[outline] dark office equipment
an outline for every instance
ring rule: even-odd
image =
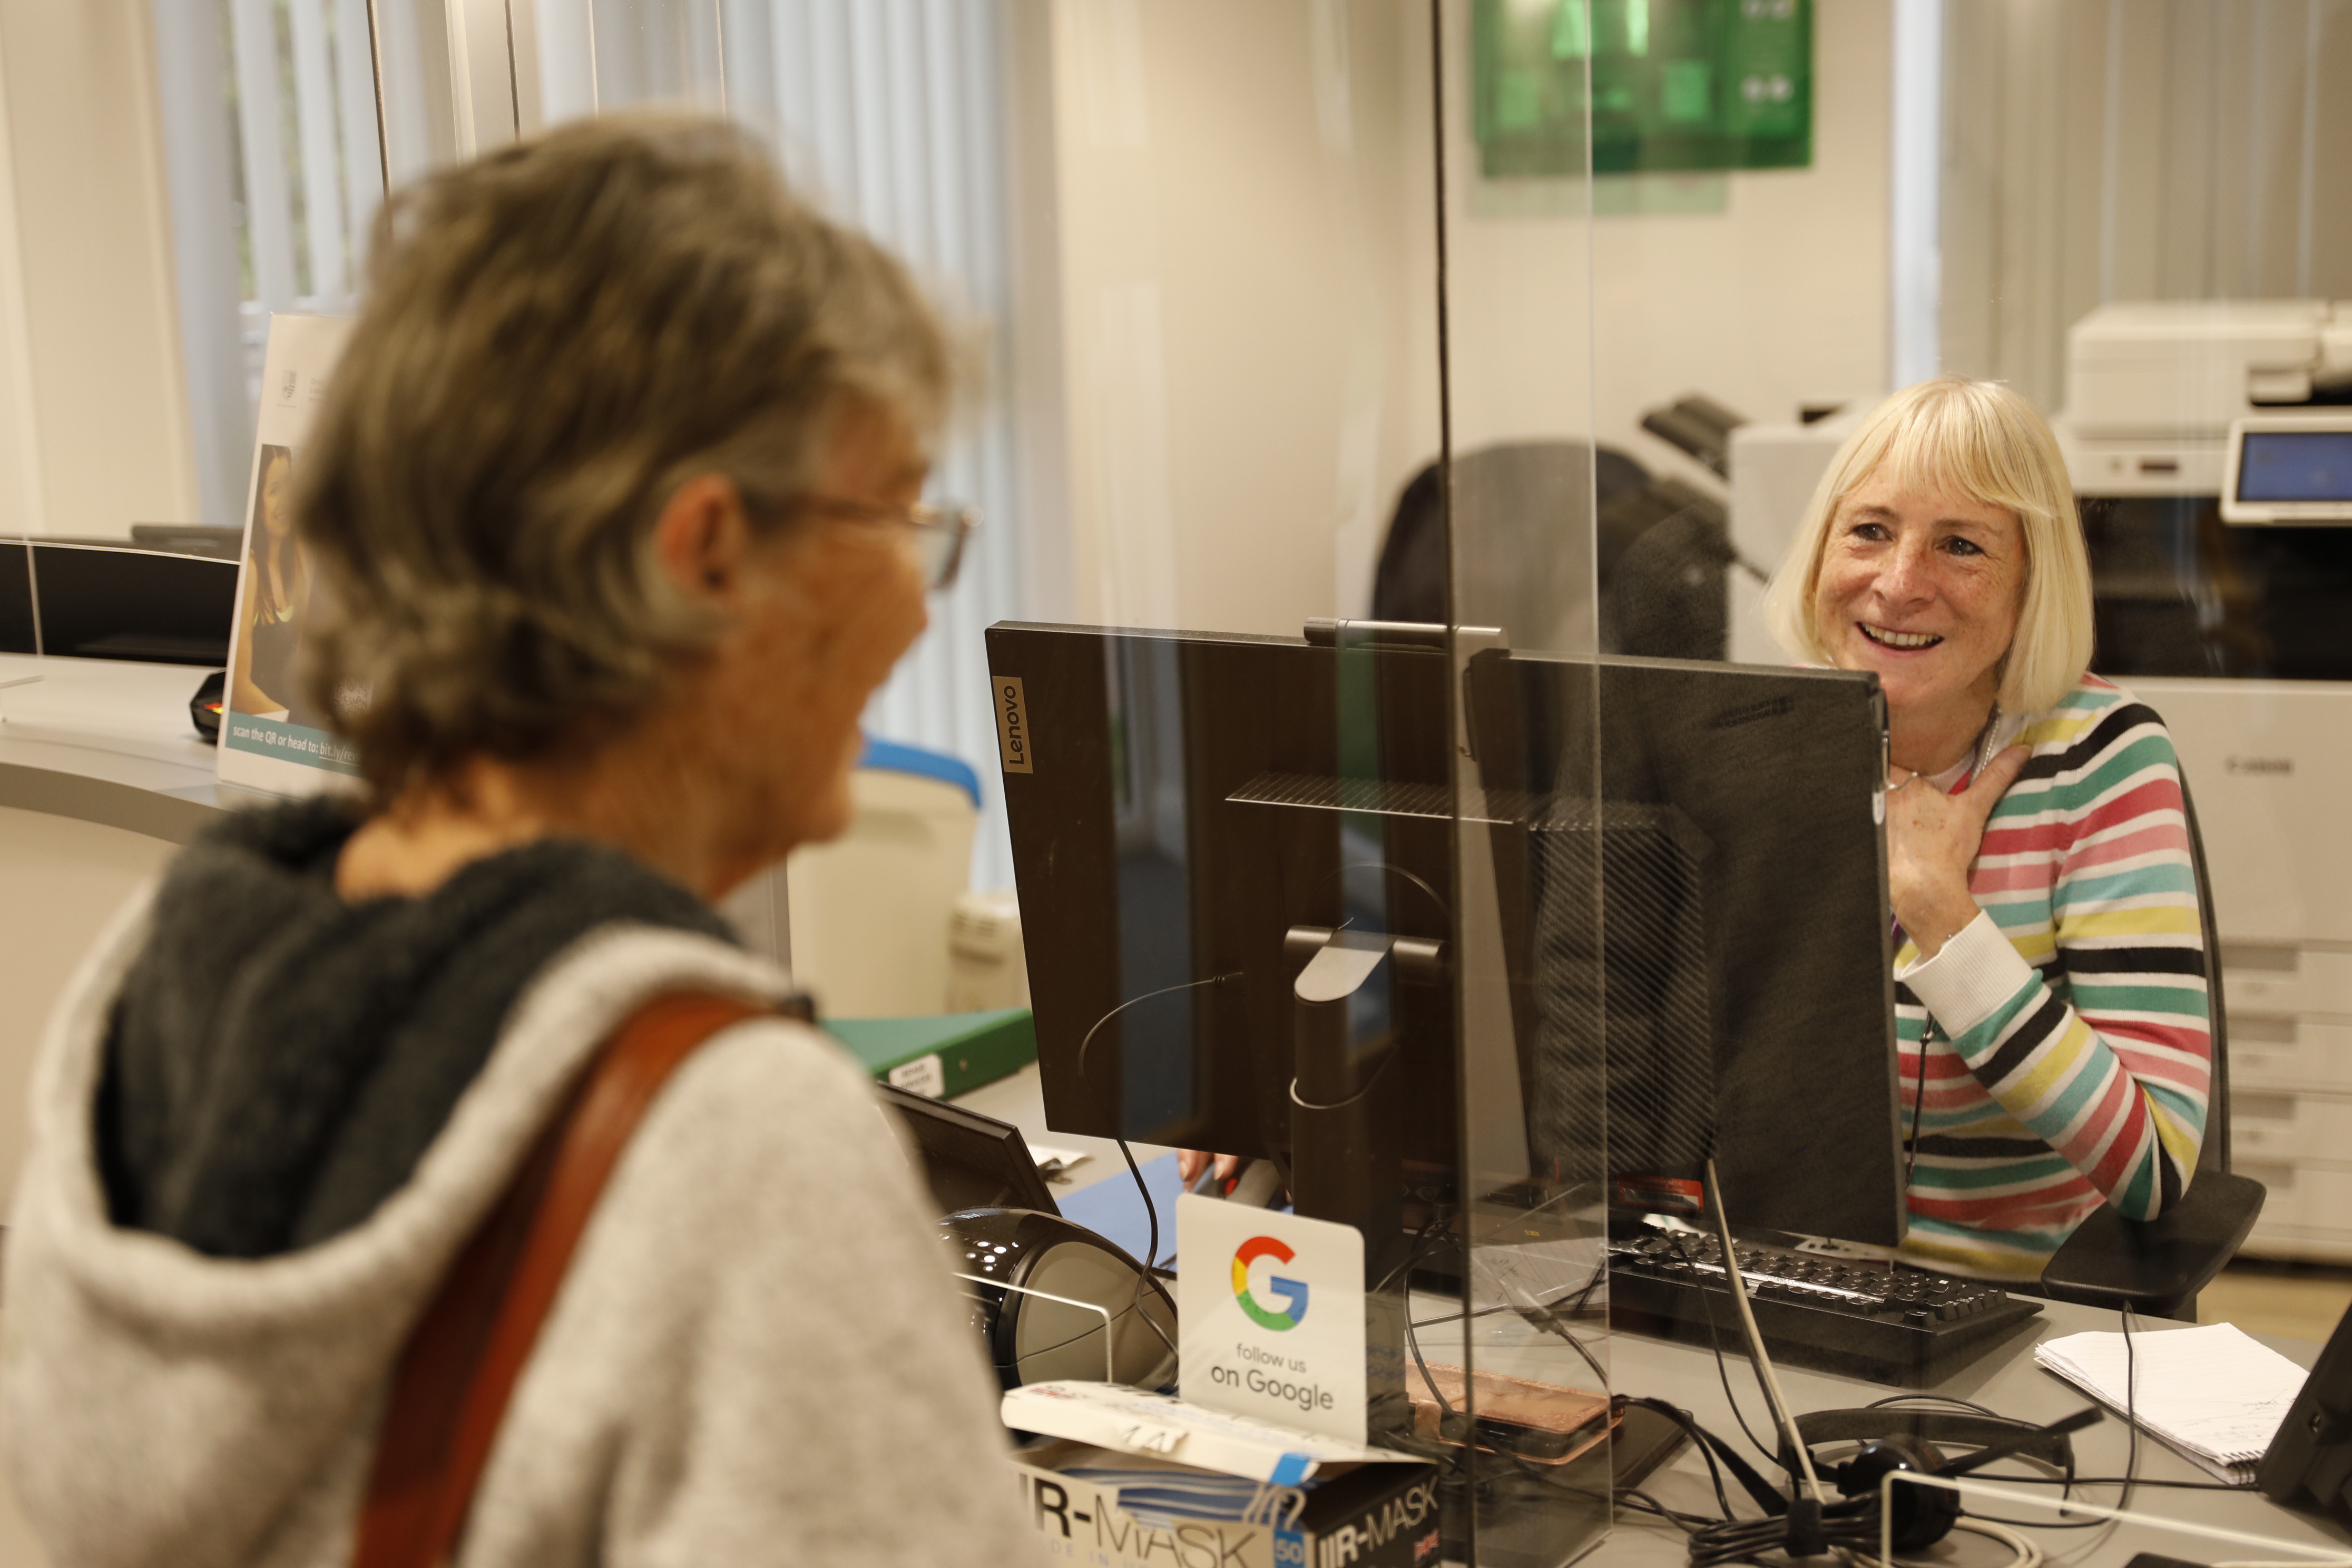
[[[1710,1151],[1722,1167],[1735,1222],[1891,1245],[1902,1235],[1903,1212],[1884,849],[1872,808],[1884,780],[1883,719],[1874,680],[1855,674],[1610,659],[1594,664],[1495,652],[1479,655],[1467,678],[1470,736],[1497,820],[1491,827],[1529,1152],[1566,1179],[1600,1175],[1596,1111],[1609,1098],[1613,1156],[1645,1119],[1673,1163]],[[1346,650],[1284,640],[1002,625],[988,632],[992,674],[1023,681],[1034,770],[1004,777],[1024,910],[1047,1117],[1056,1129],[1253,1154],[1290,1153],[1302,959],[1285,947],[1299,927],[1442,944],[1454,942],[1453,751],[1446,730],[1449,655],[1391,641]],[[1452,959],[1425,973],[1391,961],[1364,1003],[1391,1038],[1404,1105],[1398,1157],[1443,1184],[1456,1161]],[[1590,756],[1598,722],[1605,801],[1596,809],[1572,760]],[[1591,989],[1606,962],[1613,1002],[1598,1039]],[[1611,880],[1599,930],[1590,898],[1596,847]],[[1670,1086],[1648,1106],[1617,1092],[1630,1083]]]
[[[877,1085],[877,1092],[899,1113],[915,1145],[928,1185],[941,1214],[982,1208],[1018,1208],[1058,1215],[1057,1205],[1018,1128],[974,1111],[886,1085]]]
[[[1510,646],[1530,648],[1573,647],[1560,620],[1562,608],[1585,597],[1576,576],[1589,555],[1596,506],[1605,510],[1617,497],[1649,485],[1652,477],[1641,464],[1612,447],[1564,440],[1503,444],[1458,453],[1452,463],[1454,523],[1457,530],[1482,542],[1482,548],[1454,563],[1462,575],[1453,587],[1465,621],[1500,627]],[[1383,544],[1373,584],[1371,618],[1397,623],[1444,624],[1448,618],[1447,507],[1439,464],[1422,468],[1400,493]],[[1604,551],[1601,564],[1604,593],[1611,560]]]
[[[1770,574],[1740,555],[1730,541],[1727,509],[1721,500],[1675,477],[1663,475],[1602,503],[1599,514],[1597,547],[1601,651],[1644,657],[1721,660],[1727,652],[1730,574],[1736,569],[1760,584]]]
[[[2275,1501],[2319,1509],[2352,1524],[2352,1310],[2347,1311],[2337,1323],[2261,1462],[2255,1477],[2257,1488]]]
[[[190,713],[193,725],[201,739],[208,742],[217,743],[222,721],[221,717],[225,704],[226,671],[215,671],[205,678],[190,701]]]
[[[2047,1264],[2038,1288],[2053,1299],[2196,1321],[2196,1296],[2236,1253],[2256,1223],[2266,1194],[2262,1184],[2232,1172],[2228,1029],[2215,901],[2195,807],[2184,777],[2181,788],[2195,881],[2200,899],[2210,1047],[2210,1076],[2205,1133],[2194,1175],[2181,1196],[2153,1221],[2128,1220],[2109,1205],[2088,1215]]]
[[[1642,428],[1706,465],[1719,477],[1728,477],[1731,431],[1748,421],[1702,394],[1690,394],[1665,406],[1646,411],[1642,421]]]
[[[1930,1382],[2042,1309],[2038,1302],[2011,1297],[1998,1287],[1867,1260],[1743,1243],[1736,1249],[1759,1330],[1776,1359],[1892,1384]],[[1727,1351],[1739,1345],[1739,1331],[1716,1238],[1648,1232],[1610,1243],[1612,1325],[1706,1344],[1718,1334]]]
[[[1636,487],[1622,489],[1600,504],[1596,567],[1604,583],[1614,576],[1630,548],[1654,526],[1671,520],[1688,518],[1708,524],[1719,531],[1727,528],[1728,513],[1722,502],[1687,481],[1670,475],[1648,479]]]
[[[1681,479],[1651,475],[1640,463],[1610,447],[1531,441],[1461,453],[1454,462],[1457,528],[1483,543],[1460,568],[1470,576],[1454,586],[1465,621],[1498,626],[1510,645],[1529,649],[1570,646],[1567,629],[1558,624],[1559,606],[1581,596],[1567,594],[1559,574],[1582,556],[1589,532],[1597,573],[1599,636],[1602,652],[1719,661],[1727,647],[1727,572],[1739,563],[1730,542],[1723,502]],[[1399,497],[1376,573],[1371,616],[1386,622],[1443,624],[1446,618],[1447,556],[1440,470],[1433,463],[1416,475]]]
[[[940,1237],[950,1268],[971,1294],[971,1320],[1005,1388],[1059,1379],[1106,1380],[1154,1390],[1172,1381],[1175,1373],[1176,1307],[1165,1289],[1129,1255],[1089,1230],[1048,1213],[989,1206],[950,1214],[941,1219]]]
[[[2084,498],[2079,504],[2092,565],[2095,637],[2100,673],[2126,682],[2137,676],[2352,681],[2352,640],[2342,634],[2342,608],[2352,590],[2352,527],[2231,526],[2221,520],[2218,497]]]
[[[1650,1475],[1676,1457],[1691,1442],[1688,1433],[1679,1425],[1648,1405],[1628,1405],[1611,1439],[1612,1490],[1621,1496],[1626,1491],[1641,1487]]]
[[[0,542],[0,652],[210,666],[226,665],[235,613],[238,569],[236,562],[111,546],[36,540],[28,546]],[[34,584],[37,583],[37,623],[34,612]]]

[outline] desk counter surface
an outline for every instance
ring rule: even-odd
[[[214,747],[195,736],[188,705],[207,671],[186,666],[0,656],[0,805],[114,827],[173,843],[185,843],[221,808],[248,793],[215,784]]]
[[[1726,1381],[1760,1436],[1769,1412],[1743,1352],[1727,1353],[1720,1373],[1715,1354],[1702,1347],[1620,1331],[1610,1336],[1602,1352],[1617,1392],[1663,1398],[1693,1413],[1700,1424],[1759,1458],[1740,1434],[1727,1395]],[[2088,1396],[2033,1363],[2032,1346],[2043,1340],[2087,1331],[2116,1331],[2121,1325],[2113,1313],[2053,1301],[1986,1352],[1923,1392],[1968,1401],[2033,1424],[2050,1423],[2082,1407]],[[2135,1512],[2323,1548],[2352,1546],[2352,1533],[2324,1517],[2280,1508],[2253,1491],[2142,1486],[2129,1504]],[[2051,1559],[2087,1564],[2121,1564],[2142,1550],[2207,1563],[2246,1562],[2264,1552],[2132,1522],[2109,1534],[2102,1528],[2029,1531]],[[1129,1179],[1115,1143],[1047,1131],[1035,1068],[1031,1068],[959,1101],[1019,1126],[1031,1140],[1098,1153],[1072,1173],[1071,1191],[1105,1179]],[[1619,1510],[1612,1534],[1588,1561],[1666,1567],[1685,1561],[1683,1536],[1673,1526],[1629,1510]],[[1855,1407],[1906,1392],[1845,1376],[1784,1366],[1778,1371],[1785,1394],[1798,1412]],[[1709,1516],[1716,1510],[1704,1461],[1687,1448],[1643,1489],[1669,1508]],[[2074,1436],[2079,1474],[2098,1479],[2124,1476],[2131,1447],[2128,1429],[2118,1415]],[[2210,1482],[2212,1478],[2153,1437],[2141,1437],[2135,1474],[2147,1482]],[[1958,1568],[2000,1568],[2010,1554],[1990,1540],[1958,1535],[1932,1555]],[[2315,1344],[2264,1337],[2264,1342],[2307,1368],[2319,1353]],[[2134,1332],[2163,1332],[2187,1325],[2136,1318]],[[2084,1488],[2085,1500],[2112,1505],[2117,1488]],[[1139,1163],[1165,1151],[1136,1145]],[[2017,1490],[2056,1493],[2056,1488],[2021,1486]],[[2050,1518],[2026,1510],[2018,1518]]]

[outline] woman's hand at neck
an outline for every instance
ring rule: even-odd
[[[1929,784],[1926,775],[1915,774],[1890,791],[1887,801],[1890,901],[1896,920],[1925,959],[1936,957],[1945,944],[1981,913],[1970,889],[1969,874],[1990,814],[2031,756],[2030,749],[2014,745],[1990,761],[1963,792],[1948,795]]]

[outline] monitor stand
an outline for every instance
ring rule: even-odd
[[[1294,984],[1294,1077],[1290,1092],[1292,1186],[1295,1211],[1304,1216],[1349,1225],[1363,1237],[1367,1431],[1371,1436],[1410,1430],[1412,1419],[1404,1380],[1407,1240],[1402,1228],[1402,1081],[1394,1028],[1365,1026],[1367,1016],[1389,1017],[1389,1009],[1365,1006],[1367,987],[1442,976],[1439,942],[1376,933],[1301,926],[1286,933],[1285,952],[1306,962]]]

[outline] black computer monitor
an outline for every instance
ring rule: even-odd
[[[1470,663],[1462,713],[1482,781],[1528,1152],[1539,1175],[1581,1179],[1643,1170],[1690,1175],[1712,1153],[1734,1222],[1872,1243],[1899,1240],[1904,1215],[1883,836],[1884,711],[1873,677],[1641,659],[1564,660],[1490,650]],[[1454,719],[1443,634],[1341,648],[1302,640],[1003,624],[987,634],[998,689],[1016,689],[1027,769],[1004,777],[1049,1125],[1064,1131],[1283,1157],[1290,1152],[1297,929],[1340,927],[1455,943]],[[1398,1151],[1409,1167],[1446,1173],[1459,1152],[1455,991],[1451,973],[1400,976],[1360,1003],[1394,1032],[1405,1113]],[[1596,1143],[1602,1102],[1612,1124],[1605,1152]]]
[[[974,1111],[886,1085],[877,1085],[877,1092],[902,1119],[928,1187],[941,1215],[978,1208],[1015,1208],[1058,1214],[1057,1205],[1018,1128]]]
[[[226,665],[239,571],[236,560],[57,540],[35,540],[28,546],[13,540],[0,542],[0,652],[213,666]]]

